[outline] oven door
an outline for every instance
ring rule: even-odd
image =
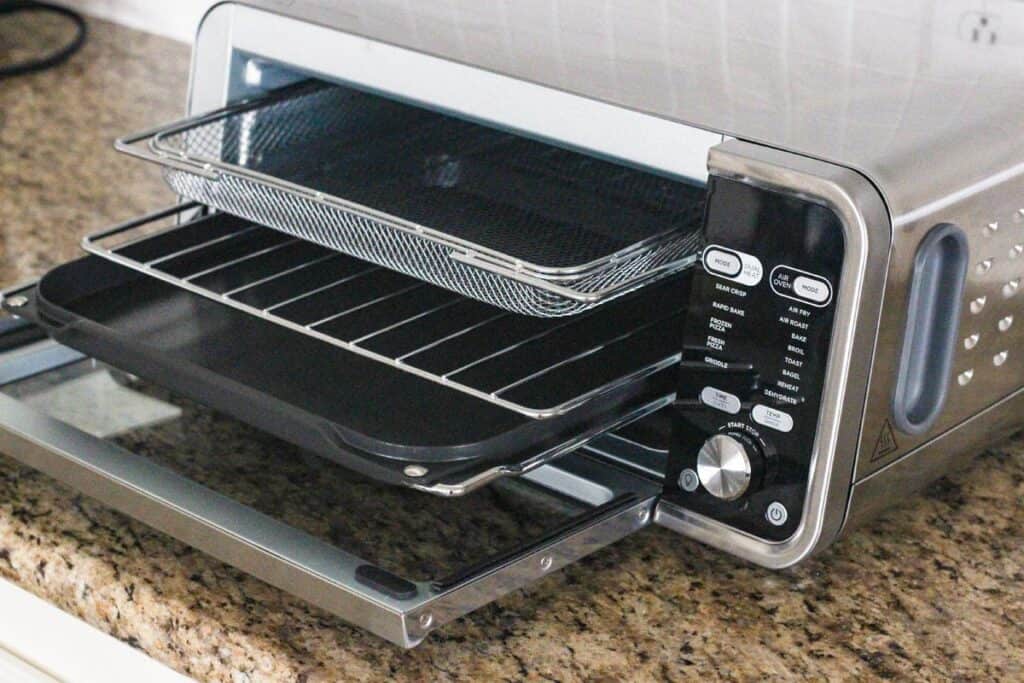
[[[49,340],[22,320],[3,318],[0,330],[0,451],[116,509],[401,646],[413,647],[435,628],[648,525],[661,487],[655,480],[608,465],[599,455],[581,449],[517,479],[498,482],[466,498],[440,498],[407,488],[377,484],[319,457],[312,457],[253,428]]]

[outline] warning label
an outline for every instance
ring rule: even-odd
[[[892,426],[888,418],[884,423],[876,442],[871,461],[876,461],[894,453],[899,449]]]

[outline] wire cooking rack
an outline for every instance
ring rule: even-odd
[[[166,180],[178,194],[226,212],[514,312],[543,317],[574,315],[692,265],[700,248],[704,190],[690,184],[346,87],[307,82],[254,100],[120,140],[117,149],[163,165]]]
[[[460,295],[422,281],[225,214],[215,214],[154,232],[151,225],[135,223],[85,238],[82,245],[89,252],[294,330],[535,418],[560,416],[596,397],[674,365],[681,359],[679,326],[684,302],[674,278],[652,286],[634,295],[572,318],[540,318],[513,313]]]

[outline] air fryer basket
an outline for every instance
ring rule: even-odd
[[[347,87],[308,82],[251,101],[120,141],[118,149],[164,165],[167,182],[181,196],[515,312],[537,316],[573,315],[687,267],[699,251],[704,189],[683,182]]]

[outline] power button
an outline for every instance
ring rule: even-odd
[[[788,509],[781,503],[776,501],[771,503],[770,503],[766,511],[765,516],[768,522],[775,526],[781,526],[785,524],[788,519]]]

